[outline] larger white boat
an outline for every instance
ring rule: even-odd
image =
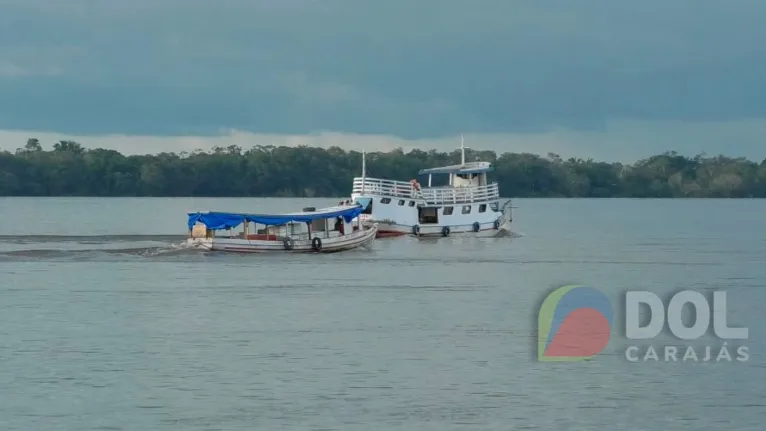
[[[329,253],[353,249],[362,246],[370,247],[376,237],[377,225],[365,226],[358,220],[358,216],[363,209],[357,205],[326,208],[322,209],[306,208],[301,212],[275,215],[216,212],[194,212],[188,214],[189,237],[187,243],[191,246],[209,250],[248,253],[263,252],[314,252]],[[233,231],[239,225],[243,226],[241,232]]]
[[[363,210],[359,217],[365,225],[378,224],[378,237],[407,235],[422,236],[439,236],[446,237],[457,233],[483,237],[504,236],[511,232],[512,210],[510,199],[501,207],[497,182],[488,183],[487,174],[493,169],[489,162],[465,162],[465,145],[461,140],[461,164],[422,170],[418,173],[427,177],[427,186],[423,187],[414,179],[409,182],[366,177],[365,155],[362,162],[362,176],[353,179],[352,200],[362,206]],[[448,185],[431,187],[434,175],[449,175]]]

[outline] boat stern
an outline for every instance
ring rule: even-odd
[[[187,247],[192,248],[196,248],[206,250],[213,250],[213,238],[199,237],[189,237],[186,242]]]

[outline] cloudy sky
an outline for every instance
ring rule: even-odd
[[[766,155],[766,8],[764,0],[559,0],[64,0],[0,0],[0,149],[15,150],[31,135],[50,145],[56,140],[74,138],[90,147],[107,147],[130,153],[191,150],[216,145],[299,144],[387,150],[396,146],[451,149],[459,145],[462,132],[469,147],[501,151],[556,152],[563,155],[626,161],[671,149],[690,155],[702,152],[763,159]]]

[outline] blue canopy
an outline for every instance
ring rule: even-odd
[[[188,214],[188,228],[192,229],[197,222],[204,224],[208,228],[214,230],[229,229],[238,226],[246,221],[266,225],[283,225],[292,222],[309,222],[319,219],[328,219],[342,216],[348,224],[364,210],[359,206],[351,207],[336,207],[319,210],[315,212],[305,212],[288,214],[272,215],[231,213],[217,212],[197,212]]]

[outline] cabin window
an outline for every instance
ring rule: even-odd
[[[486,212],[487,205],[485,204],[480,204],[479,207],[479,213],[483,213]]]
[[[490,208],[491,208],[493,212],[498,212],[499,205],[498,202],[493,202],[490,204]]]
[[[453,207],[449,206],[451,207],[444,207],[443,210],[443,215],[451,215],[453,212]]]
[[[471,206],[469,205],[464,205],[462,209],[462,214],[470,214],[471,210]]]
[[[409,201],[409,207],[414,207],[415,205],[415,201]]]
[[[391,201],[391,199],[386,197],[382,198],[381,198],[380,202],[383,204],[389,204]]]
[[[405,200],[399,200],[398,204],[399,206],[403,206],[405,204]]]

